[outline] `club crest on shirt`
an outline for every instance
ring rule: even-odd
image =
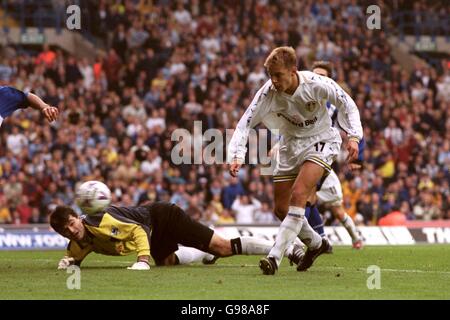
[[[117,236],[119,234],[119,230],[118,228],[113,226],[111,229],[111,235],[113,236]]]
[[[316,107],[317,106],[317,102],[315,101],[310,101],[305,104],[305,107],[308,112],[312,112]]]

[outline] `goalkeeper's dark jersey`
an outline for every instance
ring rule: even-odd
[[[214,231],[190,218],[183,210],[174,204],[166,202],[156,202],[147,206],[135,207],[119,207],[113,206],[109,207],[102,213],[86,216],[83,221],[88,237],[88,242],[82,242],[70,241],[68,248],[67,256],[75,258],[76,264],[80,264],[87,254],[94,252],[107,255],[126,255],[136,252],[138,256],[151,255],[157,265],[163,265],[166,258],[178,249],[178,244],[196,248],[203,251],[207,251]]]
[[[131,254],[136,252],[138,256],[146,255],[150,255],[150,239],[152,231],[152,215],[150,207],[145,206],[139,207],[125,207],[109,206],[104,212],[93,215],[87,215],[83,220],[89,240],[85,242],[70,241],[67,250],[67,256],[75,258],[77,265],[91,252],[95,252],[101,254],[118,256]]]

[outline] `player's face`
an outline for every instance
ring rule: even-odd
[[[68,222],[64,228],[62,232],[62,235],[67,238],[71,240],[79,241],[83,239],[85,235],[85,228],[80,218],[76,217],[70,216]]]
[[[277,91],[282,92],[293,93],[298,85],[297,82],[296,72],[295,68],[289,69],[282,66],[272,66],[268,68],[268,72],[272,82]]]
[[[328,77],[328,73],[326,69],[320,68],[314,68],[313,71],[315,73],[325,77]]]

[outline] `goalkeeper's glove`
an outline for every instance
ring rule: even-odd
[[[74,264],[75,264],[75,259],[72,257],[68,257],[66,256],[60,260],[58,264],[58,270],[64,270],[68,268],[70,266]]]
[[[129,270],[148,270],[150,269],[150,265],[147,262],[143,261],[137,261],[139,262],[135,262],[132,266],[127,268]]]

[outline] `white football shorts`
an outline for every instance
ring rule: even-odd
[[[325,204],[329,206],[338,206],[342,204],[343,198],[343,194],[341,184],[338,177],[336,173],[332,170],[329,175],[325,179],[320,190],[316,192],[316,194],[319,200],[319,203]]]
[[[289,136],[289,137],[282,136],[279,144],[279,148],[275,157],[276,162],[273,174],[273,181],[276,182],[295,180],[298,174],[301,165],[306,161],[311,161],[321,166],[326,170],[332,172],[331,165],[339,154],[342,141],[339,131],[335,128],[330,128],[328,131],[316,136],[301,138]]]

